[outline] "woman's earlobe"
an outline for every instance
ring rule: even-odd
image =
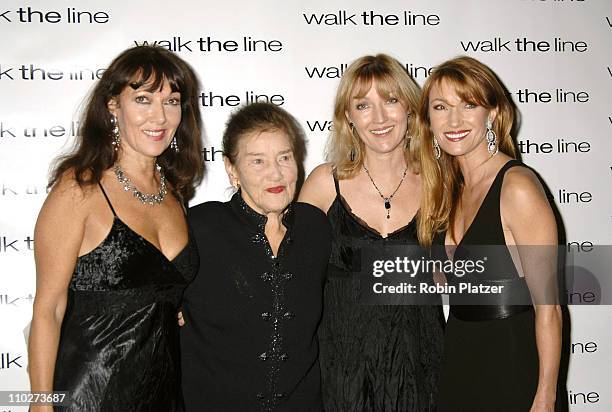
[[[116,116],[116,112],[118,108],[118,103],[115,98],[112,98],[107,104],[107,108],[111,114]]]

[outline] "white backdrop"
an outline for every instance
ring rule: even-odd
[[[201,100],[205,132],[208,174],[192,204],[214,199],[225,200],[228,186],[219,151],[224,124],[233,106],[259,95],[259,99],[270,99],[295,115],[301,122],[309,137],[307,172],[322,161],[336,86],[342,69],[360,55],[384,52],[397,57],[421,85],[431,67],[456,55],[467,54],[488,64],[507,85],[523,117],[518,139],[525,162],[538,170],[546,181],[564,219],[568,242],[588,254],[589,245],[612,245],[611,143],[612,49],[612,2],[606,0],[451,0],[434,2],[423,0],[352,1],[329,0],[293,1],[267,0],[235,2],[137,0],[126,2],[88,1],[2,1],[0,7],[0,203],[0,390],[27,390],[27,352],[23,332],[30,319],[35,283],[32,247],[34,222],[44,198],[50,160],[70,147],[82,102],[97,76],[120,51],[137,44],[156,42],[177,52],[197,70],[203,85]],[[612,386],[608,375],[612,357],[611,308],[607,306],[573,307],[572,312],[572,352],[567,386],[571,411],[612,411]],[[0,411],[26,410],[0,405]]]

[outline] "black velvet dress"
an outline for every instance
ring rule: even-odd
[[[189,217],[201,258],[200,273],[185,292],[183,305],[186,324],[181,330],[183,385],[186,408],[188,412],[249,412],[256,411],[317,412],[322,410],[320,387],[319,351],[316,331],[321,317],[324,278],[329,257],[331,237],[329,225],[324,213],[311,205],[299,203],[291,204],[283,216],[283,224],[287,230],[275,257],[264,233],[267,217],[252,210],[237,192],[229,203],[208,202],[190,209]]]
[[[334,177],[337,195],[328,212],[334,236],[324,300],[324,314],[319,333],[324,407],[326,412],[395,412],[434,411],[438,379],[439,364],[442,350],[444,321],[441,305],[418,306],[396,305],[364,305],[359,302],[359,282],[357,273],[360,265],[361,248],[366,244],[370,251],[379,251],[381,256],[387,254],[389,245],[417,245],[416,225],[414,220],[385,238],[352,213],[348,205],[340,193],[338,182]]]
[[[191,236],[187,245],[171,262],[153,245],[120,220],[109,201],[109,205],[115,217],[110,233],[94,250],[78,258],[69,289],[67,306],[62,326],[54,377],[54,391],[67,391],[70,398],[69,405],[55,410],[86,412],[183,411],[183,405],[180,387],[180,367],[179,334],[176,314],[184,288],[196,273],[198,264],[197,250]]]

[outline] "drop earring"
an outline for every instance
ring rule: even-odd
[[[119,148],[120,142],[120,134],[117,117],[113,114],[111,114],[111,118],[110,120],[112,128],[111,131],[112,140],[112,144],[114,148],[114,151],[117,152]]]
[[[486,135],[487,145],[487,149],[490,155],[493,156],[497,154],[498,152],[497,137],[495,133],[492,128],[493,127],[491,119],[487,119],[486,128],[487,128]]]
[[[436,138],[434,136],[433,141],[434,156],[436,160],[439,160],[441,156],[441,149],[438,143]]]
[[[173,136],[172,140],[170,144],[170,148],[174,150],[177,154],[179,151],[178,146],[176,138],[176,136]]]

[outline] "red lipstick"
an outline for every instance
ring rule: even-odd
[[[277,186],[275,187],[271,187],[266,189],[267,192],[275,194],[278,194],[284,191],[285,189],[285,187],[283,186]]]

